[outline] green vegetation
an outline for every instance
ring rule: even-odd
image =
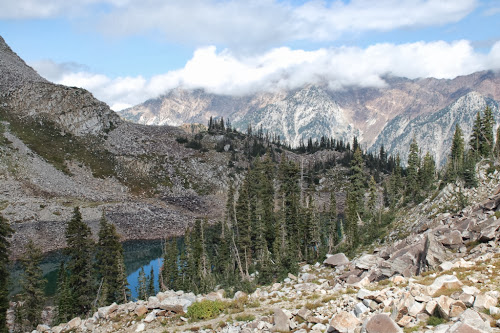
[[[217,300],[215,301],[205,300],[202,301],[193,303],[192,305],[188,307],[187,316],[191,321],[195,321],[215,318],[216,317],[226,309],[226,304]]]
[[[9,307],[8,292],[9,264],[9,239],[13,232],[8,223],[0,213],[0,333],[8,333],[7,322],[7,311]]]
[[[21,259],[22,266],[24,271],[21,282],[22,289],[21,298],[22,303],[17,303],[16,308],[17,315],[16,318],[16,331],[31,331],[36,328],[37,324],[41,322],[43,309],[45,304],[44,290],[46,281],[43,277],[43,272],[40,266],[42,258],[42,253],[40,249],[35,246],[32,240],[29,240],[22,258]]]
[[[446,322],[447,321],[442,318],[434,316],[432,316],[427,319],[427,325],[432,326],[437,326],[441,324],[446,323]]]
[[[99,239],[97,244],[96,261],[97,278],[100,284],[98,299],[98,306],[105,306],[114,302],[121,303],[125,303],[129,297],[129,292],[127,288],[128,283],[126,279],[122,245],[114,224],[108,222],[103,212],[100,222]]]

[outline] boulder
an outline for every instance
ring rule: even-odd
[[[401,328],[386,314],[376,314],[367,321],[363,331],[367,333],[399,333],[403,332]]]
[[[461,232],[457,230],[453,230],[451,231],[446,233],[441,236],[439,240],[440,240],[441,244],[442,244],[449,247],[456,247],[462,244],[463,243],[462,236]]]
[[[488,242],[492,240],[496,239],[500,236],[498,231],[500,228],[500,220],[495,220],[490,223],[482,228],[479,237],[479,241],[482,242]],[[480,224],[483,226],[485,223]]]
[[[360,323],[359,319],[352,314],[345,311],[340,312],[334,315],[330,322],[330,326],[328,330],[330,332],[349,333],[353,332]]]
[[[111,305],[104,307],[99,308],[97,312],[98,312],[99,318],[107,319],[111,313],[115,312],[118,308],[118,306],[116,303],[112,303]]]
[[[424,303],[416,302],[414,302],[412,306],[408,309],[408,313],[410,316],[415,317],[420,313],[424,311],[425,305]]]
[[[427,288],[428,295],[434,295],[437,291],[445,289],[445,290],[456,289],[460,288],[463,284],[462,283],[456,276],[452,275],[444,275],[435,279],[435,281],[429,286]]]
[[[137,316],[142,316],[148,312],[148,308],[147,307],[143,305],[140,305],[136,307],[135,311],[134,311]]]
[[[37,332],[41,332],[43,333],[51,331],[50,327],[48,325],[40,324],[38,326],[37,324],[36,330]]]
[[[305,320],[307,320],[307,319],[312,313],[311,311],[304,307],[302,307],[297,313],[298,316]]]
[[[323,264],[326,265],[334,267],[338,266],[350,264],[348,259],[345,255],[344,253],[338,253],[328,257],[328,258],[324,260]]]
[[[80,317],[76,317],[69,321],[65,326],[65,330],[69,331],[74,330],[75,330],[81,325],[82,321]]]
[[[457,322],[449,328],[446,332],[447,333],[485,333],[485,331],[481,330],[478,329],[473,327],[468,324],[460,322]]]
[[[355,261],[355,267],[356,267],[363,270],[368,270],[373,267],[384,261],[385,260],[377,256],[369,254],[365,254]]]
[[[275,307],[274,312],[274,322],[273,331],[282,332],[289,332],[290,330],[290,321],[288,317],[281,309]]]
[[[449,317],[451,318],[455,318],[461,315],[467,308],[465,304],[462,301],[458,300],[456,301],[455,301],[451,304],[450,309]]]
[[[148,300],[147,305],[148,309],[152,309],[159,308],[160,306],[160,301],[156,296],[152,296],[148,298]]]
[[[475,298],[474,296],[467,293],[463,293],[459,296],[459,300],[463,302],[467,307],[472,307],[475,300]]]
[[[459,320],[460,322],[468,325],[476,329],[480,330],[480,332],[489,332],[492,330],[488,321],[484,321],[479,314],[475,311],[471,309],[467,309],[460,315]]]
[[[488,295],[480,293],[476,297],[473,306],[475,309],[480,310],[488,309],[492,306],[496,306],[498,300]]]
[[[425,239],[424,248],[420,256],[418,263],[418,274],[427,270],[432,270],[437,268],[439,264],[446,260],[446,254],[445,249],[441,243],[437,241],[432,233],[427,233]]]
[[[450,310],[451,306],[454,301],[453,299],[447,296],[442,295],[438,298],[437,303],[437,310],[441,317],[447,320],[449,320],[450,316]]]
[[[143,322],[150,323],[156,319],[156,313],[154,312],[150,312],[146,317]]]
[[[370,311],[370,309],[362,303],[361,302],[356,304],[353,311],[354,311],[354,313],[358,318],[363,314]]]

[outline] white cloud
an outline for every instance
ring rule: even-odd
[[[145,0],[0,0],[0,18],[9,19],[68,17],[84,17],[96,20],[96,24],[102,32],[113,35],[125,36],[159,32],[169,40],[198,45],[225,45],[234,49],[245,50],[264,49],[287,42],[301,40],[331,41],[337,39],[340,35],[370,31],[386,31],[396,29],[440,25],[459,21],[473,11],[478,5],[478,0],[354,0],[346,3],[340,0],[332,1],[309,0],[300,5],[294,5],[288,0],[283,1],[273,0],[185,0],[179,1]],[[94,24],[87,22],[86,27]]]
[[[351,86],[372,87],[384,86],[383,76],[389,74],[413,79],[421,77],[450,78],[486,69],[500,69],[500,42],[495,43],[488,54],[476,53],[469,41],[462,40],[451,43],[440,41],[427,43],[423,42],[403,44],[377,44],[366,48],[346,47],[319,49],[314,51],[294,50],[285,47],[273,49],[260,55],[238,57],[226,50],[219,52],[213,46],[198,49],[183,68],[146,79],[140,76],[111,78],[104,75],[71,70],[79,66],[58,65],[47,61],[32,64],[42,76],[57,83],[86,88],[117,110],[134,105],[178,87],[189,89],[203,88],[209,92],[224,94],[240,95],[264,91],[298,88],[306,84],[327,84],[332,89],[340,89]]]

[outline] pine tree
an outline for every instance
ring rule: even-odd
[[[64,262],[65,261],[61,261],[59,269],[57,282],[56,301],[56,309],[55,324],[63,323],[68,321],[71,317],[72,309],[73,309],[71,292],[69,285],[69,279],[67,271]]]
[[[500,159],[500,125],[497,129],[496,136],[495,151],[495,157],[497,160]]]
[[[148,294],[147,277],[144,270],[144,267],[141,267],[138,277],[138,283],[136,289],[138,296],[138,300],[146,300]]]
[[[35,329],[37,325],[41,323],[42,313],[45,303],[45,299],[44,290],[46,281],[43,277],[43,272],[40,265],[43,256],[40,249],[36,247],[32,240],[30,240],[26,246],[24,254],[21,260],[23,270],[23,274],[21,282],[22,290],[23,314],[25,325],[23,325],[23,329],[31,330]]]
[[[455,130],[453,138],[450,156],[448,162],[446,173],[446,180],[450,182],[455,181],[459,175],[463,172],[463,166],[465,150],[465,146],[463,137],[463,133],[459,125],[457,123]]]
[[[472,133],[471,134],[469,143],[471,155],[469,156],[475,158],[476,160],[479,158],[481,149],[481,143],[482,137],[481,133],[482,121],[480,113],[478,112],[472,129]]]
[[[481,132],[480,149],[480,153],[482,157],[489,158],[491,155],[494,143],[494,137],[493,133],[494,119],[492,110],[488,105],[484,111],[484,115],[481,122]]]
[[[432,189],[435,180],[436,170],[436,166],[435,161],[431,154],[427,152],[423,160],[420,176],[420,186],[424,191],[428,191]]]
[[[363,201],[365,176],[363,171],[364,165],[361,151],[358,147],[354,153],[353,158],[351,161],[351,169],[350,184],[347,195],[346,225],[347,241],[351,248],[355,248],[359,244],[358,225],[358,221],[364,210],[364,205]]]
[[[415,138],[411,141],[408,159],[407,174],[407,182],[406,193],[412,201],[416,200],[419,193],[418,175],[418,171],[420,166],[420,162],[418,146]]]
[[[162,278],[161,285],[163,290],[168,290],[166,289],[174,290],[178,289],[178,280],[179,270],[177,262],[178,252],[176,239],[172,239],[165,243],[164,254],[164,259],[162,268],[161,273]]]
[[[0,214],[0,333],[8,333],[7,325],[6,314],[9,307],[8,292],[9,263],[9,245],[10,247],[9,239],[14,231],[10,227],[6,219]]]
[[[328,253],[332,253],[333,248],[338,244],[339,240],[339,236],[337,218],[337,205],[335,192],[332,190],[330,194],[329,213],[327,221],[328,222],[327,226],[328,240]]]
[[[156,295],[155,284],[155,280],[154,267],[152,264],[148,281],[148,288],[147,292],[148,296],[154,296]]]
[[[102,281],[100,306],[108,305],[114,302],[121,303],[127,302],[127,296],[128,292],[125,271],[123,255],[123,248],[120,242],[120,237],[116,231],[115,225],[107,221],[103,212],[100,222],[99,238],[97,246],[96,260],[98,277],[99,281]]]
[[[374,177],[372,176],[370,177],[369,188],[369,197],[367,205],[368,212],[373,215],[375,213],[377,194],[376,183]]]
[[[93,271],[93,262],[92,264],[94,243],[91,237],[91,230],[82,220],[80,211],[78,207],[75,207],[72,219],[68,222],[66,230],[66,239],[67,247],[65,251],[69,258],[67,267],[70,273],[69,280],[69,287],[72,293],[73,307],[71,314],[75,316],[80,315],[86,315],[91,309],[92,303],[95,296],[95,287]]]

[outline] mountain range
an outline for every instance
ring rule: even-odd
[[[186,123],[197,123],[206,124],[211,117],[230,119],[232,126],[244,132],[249,125],[280,136],[281,140],[295,146],[309,138],[318,139],[323,136],[351,141],[355,135],[366,150],[377,150],[383,143],[390,154],[400,153],[404,161],[408,151],[409,143],[414,135],[419,137],[423,151],[430,151],[441,166],[445,161],[450,139],[455,123],[463,123],[466,141],[470,133],[471,119],[488,104],[494,109],[494,114],[498,119],[498,101],[500,101],[500,73],[492,71],[484,71],[451,79],[440,79],[428,78],[411,80],[404,78],[388,76],[384,78],[386,85],[380,88],[366,88],[352,87],[347,89],[331,91],[325,86],[307,85],[300,89],[288,91],[265,92],[244,96],[231,96],[211,94],[202,90],[173,90],[161,96],[120,112],[120,117],[133,122],[151,125],[172,125],[176,126]],[[433,133],[428,131],[429,121],[434,121],[433,114],[440,118],[439,129],[433,124]]]

